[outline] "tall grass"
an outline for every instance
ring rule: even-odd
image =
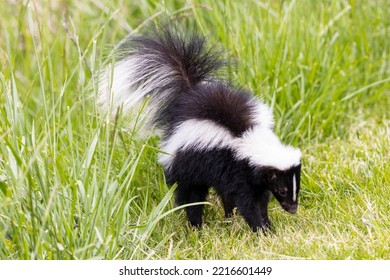
[[[389,166],[390,136],[389,122],[390,88],[390,6],[387,0],[367,1],[190,1],[142,1],[137,2],[100,0],[84,1],[8,1],[0,2],[0,259],[214,259],[263,258],[356,259],[389,258],[390,176]],[[115,44],[129,33],[135,33],[147,26],[148,22],[162,20],[170,17],[183,26],[195,27],[227,51],[233,66],[228,72],[234,83],[252,91],[273,107],[276,121],[276,132],[286,142],[299,146],[303,151],[303,171],[299,213],[294,216],[284,213],[275,201],[271,203],[270,215],[274,223],[274,232],[266,236],[253,234],[239,215],[225,220],[218,200],[212,191],[209,197],[210,205],[205,205],[205,227],[200,231],[193,231],[186,223],[185,214],[173,204],[173,188],[167,188],[161,168],[156,161],[158,139],[139,140],[135,129],[119,116],[113,121],[98,113],[94,100],[97,84],[94,78]]]

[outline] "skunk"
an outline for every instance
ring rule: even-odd
[[[222,200],[226,218],[231,216],[234,208],[242,215],[253,231],[270,229],[271,223],[268,216],[268,202],[272,193],[285,211],[297,213],[300,186],[301,154],[299,149],[282,144],[273,131],[273,115],[271,109],[248,92],[232,86],[230,81],[218,79],[219,70],[227,64],[221,57],[221,52],[213,46],[208,46],[205,38],[196,32],[185,34],[173,28],[156,28],[143,34],[127,38],[125,43],[121,44],[118,60],[99,77],[98,102],[105,111],[117,112],[120,107],[126,115],[140,104],[147,104],[144,126],[156,128],[160,137],[160,148],[164,153],[159,153],[159,161],[163,166],[166,180],[169,185],[177,183],[175,194],[177,204],[181,205],[205,201],[209,188],[213,187]],[[202,203],[186,207],[187,218],[193,227],[202,227]]]

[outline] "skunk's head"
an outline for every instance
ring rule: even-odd
[[[300,182],[301,164],[293,167],[286,170],[280,170],[272,168],[269,169],[264,173],[266,184],[267,189],[271,191],[273,195],[278,201],[284,210],[290,213],[295,214],[298,209],[298,195],[300,188]]]
[[[300,188],[301,158],[301,153],[299,149],[285,145],[281,142],[271,129],[263,126],[257,126],[243,134],[241,141],[238,146],[239,158],[248,160],[249,164],[253,169],[252,184],[255,188],[268,189],[280,203],[283,209],[291,213],[296,213],[298,208],[298,195]]]

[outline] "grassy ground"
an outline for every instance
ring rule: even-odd
[[[280,259],[289,258],[322,259],[389,259],[390,213],[390,115],[390,5],[388,1],[308,1],[166,1],[162,4],[158,1],[93,0],[89,1],[54,0],[50,1],[9,1],[0,2],[0,259]],[[211,204],[205,206],[205,227],[200,231],[193,231],[187,226],[183,211],[174,208],[172,190],[166,186],[161,168],[156,162],[156,139],[140,142],[122,119],[111,123],[97,113],[93,96],[97,85],[92,77],[114,46],[128,33],[144,28],[148,21],[168,18],[175,18],[181,25],[195,26],[226,50],[236,66],[228,72],[234,82],[255,93],[273,106],[276,120],[276,132],[286,142],[300,147],[303,152],[303,171],[299,212],[294,216],[287,213],[273,200],[270,206],[270,217],[274,225],[274,232],[266,236],[253,234],[239,215],[224,220],[220,203],[212,192],[209,198]]]

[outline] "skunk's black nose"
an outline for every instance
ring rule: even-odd
[[[282,204],[283,209],[292,214],[295,214],[297,212],[298,208],[298,204],[290,205]]]

